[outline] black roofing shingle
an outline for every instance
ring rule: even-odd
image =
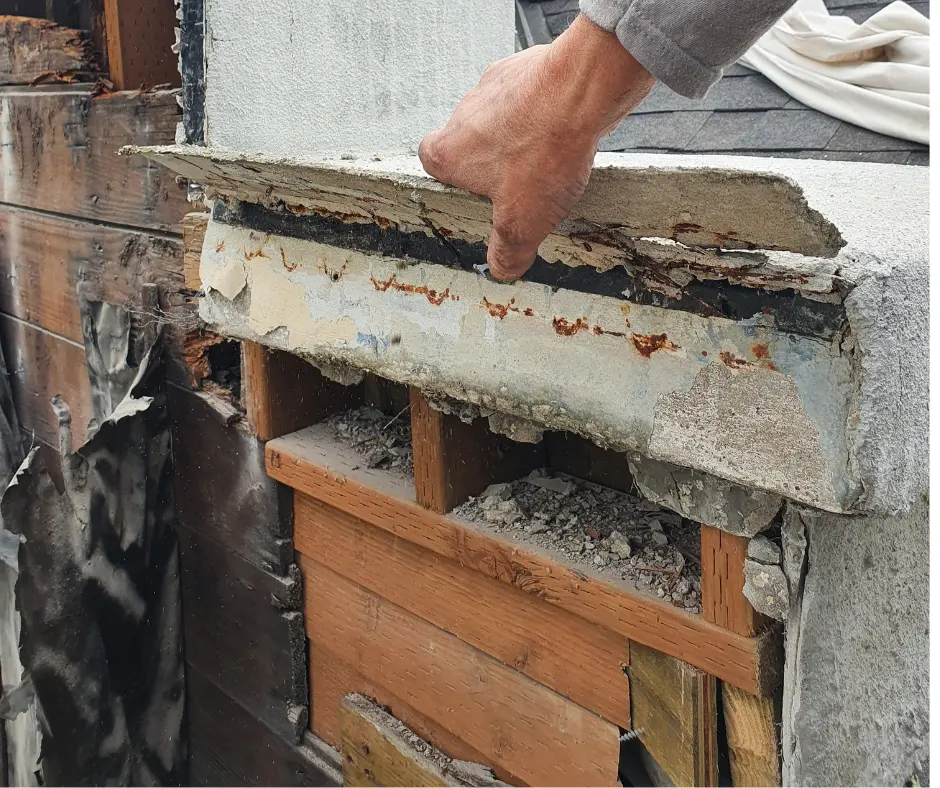
[[[661,115],[647,114],[633,114],[624,119],[615,131],[601,140],[599,151],[615,151],[627,149],[660,148],[681,149],[685,148],[706,122],[712,113],[705,111],[675,111]]]
[[[613,132],[601,142],[600,150],[638,150],[668,153],[715,153],[902,163],[925,165],[929,163],[929,149],[914,142],[879,135],[809,108],[791,97],[765,77],[739,64],[727,68],[724,76],[701,102],[688,100],[659,83],[644,102]],[[545,24],[537,26],[557,38],[577,15],[578,0],[517,0],[532,12],[543,15]],[[827,6],[833,14],[845,14],[860,23],[888,4],[887,0],[826,0]],[[909,4],[927,16],[927,0],[915,0]]]

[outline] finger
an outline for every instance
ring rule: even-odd
[[[443,129],[438,129],[428,133],[419,144],[418,153],[419,160],[427,173],[432,177],[440,181],[448,181],[449,169],[444,152],[444,138]]]
[[[487,259],[491,275],[497,280],[509,282],[516,280],[526,272],[534,261],[537,253],[538,244],[512,242],[494,226],[487,251]]]

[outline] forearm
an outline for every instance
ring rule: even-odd
[[[602,29],[615,33],[623,47],[653,75],[673,90],[690,98],[701,98],[721,75],[721,70],[739,59],[762,34],[793,4],[794,0],[580,0],[581,12]]]

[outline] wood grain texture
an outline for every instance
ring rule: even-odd
[[[72,450],[78,449],[87,438],[89,422],[92,416],[91,393],[83,347],[63,338],[8,316],[0,315],[0,334],[15,405],[22,428],[50,446],[59,446],[58,423],[51,405],[52,397],[60,394],[70,407],[72,419]]]
[[[190,744],[190,784],[206,786],[333,786],[342,784],[338,756],[327,746],[312,737],[299,746],[295,746],[272,731],[216,685],[211,677],[192,665],[186,665],[187,715]]]
[[[302,570],[310,558],[468,643],[622,728],[631,728],[629,686],[625,670],[629,662],[629,641],[556,607],[410,543],[298,492],[294,504],[294,541]]]
[[[781,784],[779,728],[773,699],[754,696],[728,684],[722,683],[722,700],[726,734],[729,750],[732,781],[733,786],[777,786]]]
[[[104,11],[110,78],[119,91],[165,85],[178,88],[180,81],[176,55],[172,51],[176,22],[174,5],[164,0],[104,0]]]
[[[640,740],[673,783],[678,786],[713,786],[718,784],[717,747],[717,703],[715,679],[688,665],[653,649],[633,644],[630,670],[634,728],[641,732]]]
[[[210,214],[203,212],[194,212],[184,215],[181,225],[184,247],[183,270],[183,281],[186,288],[195,291],[199,291],[202,285],[199,271],[202,249]]]
[[[471,424],[464,423],[457,417],[434,410],[418,389],[411,387],[410,392],[415,489],[418,502],[432,511],[445,513],[486,489],[492,483],[514,480],[545,464],[545,446],[519,443],[491,432],[485,419],[477,419]]]
[[[361,695],[354,693],[344,697],[340,704],[341,752],[344,784],[348,786],[448,786],[457,784],[447,778],[437,764],[410,743],[401,729],[395,725],[395,718]]]
[[[747,552],[748,538],[727,533],[718,528],[703,524],[701,528],[702,594],[703,615],[706,619],[735,633],[748,636],[754,636],[766,623],[743,594],[744,582],[744,564]]]
[[[307,634],[313,643],[326,646],[352,661],[367,679],[391,688],[418,711],[527,783],[542,785],[610,785],[616,779],[619,747],[617,728],[454,637],[312,561],[305,565],[304,587]]]
[[[760,697],[722,682],[722,709],[729,751],[733,786],[779,785],[781,781],[779,731],[773,698]],[[750,635],[772,626],[771,620],[757,613],[743,594],[744,572],[748,539],[724,532],[717,528],[702,525],[702,590],[703,614],[707,619],[736,633]]]
[[[211,396],[169,385],[167,391],[174,456],[174,494],[177,517],[181,524],[224,545],[250,563],[283,576],[293,561],[293,547],[290,539],[289,500],[281,497],[277,486],[264,472],[263,447],[238,414],[216,408]]]
[[[91,77],[99,69],[94,57],[94,45],[88,32],[61,26],[44,19],[15,16],[0,16],[0,85],[27,85],[45,75],[56,74],[63,78]]]
[[[549,432],[544,437],[547,448],[549,467],[588,481],[628,493],[635,492],[626,454],[601,448],[587,439],[572,433]]]
[[[266,441],[306,427],[335,413],[358,405],[362,398],[361,386],[343,386],[324,377],[317,368],[293,354],[271,349],[259,344],[245,341],[242,345],[242,396],[249,424],[259,439]]]
[[[378,469],[364,470],[353,451],[338,445],[324,428],[313,427],[266,444],[267,473],[280,482],[475,571],[514,586],[629,639],[665,652],[756,694],[767,694],[778,684],[780,655],[776,639],[764,637],[750,638],[738,635],[630,588],[573,569],[543,551],[507,541],[480,527],[430,512],[415,504],[411,486]]]
[[[442,727],[415,709],[384,687],[366,679],[352,666],[325,647],[309,641],[311,731],[319,738],[336,748],[341,748],[340,706],[344,696],[351,692],[360,693],[374,700],[421,737],[452,758],[483,764],[494,770],[498,777],[514,785],[522,785],[521,781],[504,770],[468,745],[454,733]]]
[[[89,219],[134,227],[179,232],[181,219],[189,210],[185,188],[172,173],[140,156],[118,156],[120,146],[134,142],[172,142],[179,115],[175,92],[114,93],[92,98],[92,86],[57,86],[53,88],[0,88],[0,107],[5,123],[6,154],[0,161],[0,202]]]
[[[134,308],[141,305],[141,290],[144,284],[159,284],[165,298],[162,308],[174,314],[193,308],[182,294],[183,246],[178,240],[135,231],[109,227],[77,219],[50,215],[12,207],[0,206],[0,279],[4,284],[0,291],[0,310],[78,343],[83,342],[77,292],[80,281],[88,298]]]
[[[308,698],[304,630],[300,606],[301,600],[300,577],[280,577],[249,563],[208,537],[182,527],[178,529],[184,615],[184,629],[187,661],[211,677],[218,687],[285,740],[296,742],[306,727]]]

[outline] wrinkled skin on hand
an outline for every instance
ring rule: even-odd
[[[552,45],[532,47],[491,65],[473,90],[464,97],[445,126],[424,138],[418,152],[425,170],[436,179],[491,199],[493,210],[493,227],[488,248],[489,269],[495,278],[509,282],[524,274],[534,261],[539,245],[572,210],[586,189],[599,139],[610,131],[647,95],[655,80],[623,48],[614,36],[581,17]]]

